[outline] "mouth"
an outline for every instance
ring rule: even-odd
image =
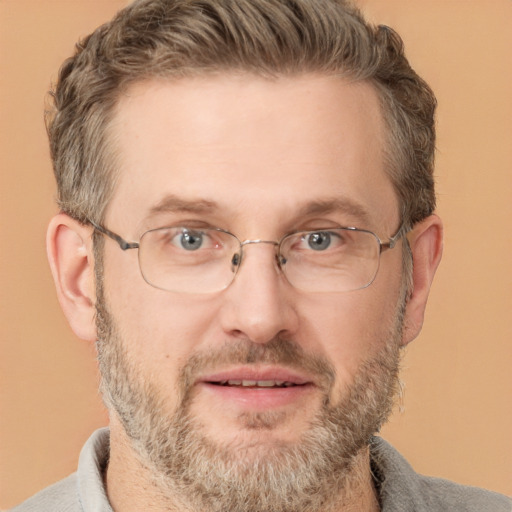
[[[313,384],[313,379],[309,376],[296,371],[281,367],[270,367],[242,366],[204,376],[198,381],[213,385],[229,387],[252,388],[261,388],[265,389],[280,388],[288,388],[298,386],[303,386],[309,384]]]
[[[244,410],[261,411],[278,408],[289,405],[295,405],[308,394],[317,388],[312,378],[298,372],[282,368],[266,368],[240,367],[202,377],[197,383],[199,388],[207,392],[207,400],[213,402],[219,402],[225,405],[230,405]]]
[[[213,385],[234,387],[245,388],[261,388],[265,389],[278,388],[287,388],[297,386],[302,386],[306,384],[299,384],[292,382],[288,381],[272,380],[245,380],[232,379],[215,382],[215,381],[207,382]]]

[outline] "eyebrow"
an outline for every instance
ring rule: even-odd
[[[348,215],[366,224],[370,223],[371,216],[367,210],[360,204],[346,197],[338,197],[319,200],[310,201],[301,206],[294,217],[297,219],[304,217],[310,217],[316,215],[323,215],[331,213],[340,213]],[[179,213],[210,214],[221,210],[220,205],[214,201],[201,198],[189,200],[171,194],[166,196],[154,206],[149,211],[147,218],[164,213]]]
[[[316,201],[312,201],[302,206],[297,215],[297,217],[309,217],[313,215],[322,215],[332,213],[341,213],[349,215],[366,224],[370,223],[371,216],[367,209],[360,204],[348,198],[340,197]]]
[[[175,195],[168,195],[150,209],[148,217],[163,213],[210,213],[218,210],[221,208],[213,201],[204,199],[188,200],[179,197]]]

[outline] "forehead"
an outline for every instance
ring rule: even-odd
[[[316,76],[283,77],[273,80],[247,75],[219,76],[142,82],[131,87],[120,100],[111,130],[119,158],[119,173],[116,190],[106,216],[117,216],[129,228],[148,219],[169,196],[184,203],[213,204],[217,217],[254,223],[277,218],[290,218],[298,212],[308,211],[308,203],[350,204],[346,211],[358,212],[370,223],[386,217],[393,223],[397,208],[393,187],[384,170],[384,125],[377,95],[372,86],[366,83],[350,83],[336,77]]]

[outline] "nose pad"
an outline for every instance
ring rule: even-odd
[[[236,274],[236,273],[238,269],[241,264],[242,258],[242,252],[238,253],[235,253],[232,258],[231,261],[231,268],[232,272]]]

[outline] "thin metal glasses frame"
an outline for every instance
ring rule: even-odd
[[[240,267],[243,257],[243,247],[247,245],[261,243],[274,245],[277,249],[276,255],[278,264],[281,269],[286,262],[286,260],[281,253],[281,246],[285,240],[291,236],[301,233],[313,233],[338,229],[368,233],[374,237],[379,245],[379,256],[386,250],[393,249],[404,234],[404,226],[402,223],[394,235],[384,242],[372,231],[351,226],[347,227],[342,226],[321,228],[305,231],[299,230],[286,234],[278,241],[258,239],[240,241],[237,236],[230,232],[221,228],[208,228],[208,230],[221,232],[229,235],[239,242],[240,250],[234,254],[232,260],[232,266]],[[146,233],[171,228],[177,226],[165,226],[149,230],[143,233],[138,242],[128,242],[116,233],[90,220],[88,221],[95,230],[115,241],[123,251],[140,248],[140,242]],[[153,284],[148,281],[149,285],[160,288]],[[372,284],[370,282],[363,288]]]
[[[240,241],[237,236],[230,232],[221,228],[207,228],[210,230],[223,232],[232,236],[238,241],[241,247],[251,244],[265,243],[274,245],[280,247],[283,241],[290,236],[299,233],[328,231],[331,229],[342,229],[352,231],[360,231],[368,233],[375,237],[379,244],[381,253],[389,249],[393,249],[398,241],[403,235],[403,223],[395,234],[389,238],[387,242],[383,242],[373,231],[350,226],[349,227],[341,226],[320,228],[313,230],[300,230],[289,233],[285,235],[278,241],[266,240],[260,239]],[[140,245],[140,239],[148,232],[163,229],[167,229],[174,226],[165,226],[149,230],[142,234],[138,242],[129,242],[125,240],[119,235],[112,231],[90,220],[88,222],[92,225],[94,229],[110,238],[118,243],[119,247],[124,251],[130,249],[137,249]]]

